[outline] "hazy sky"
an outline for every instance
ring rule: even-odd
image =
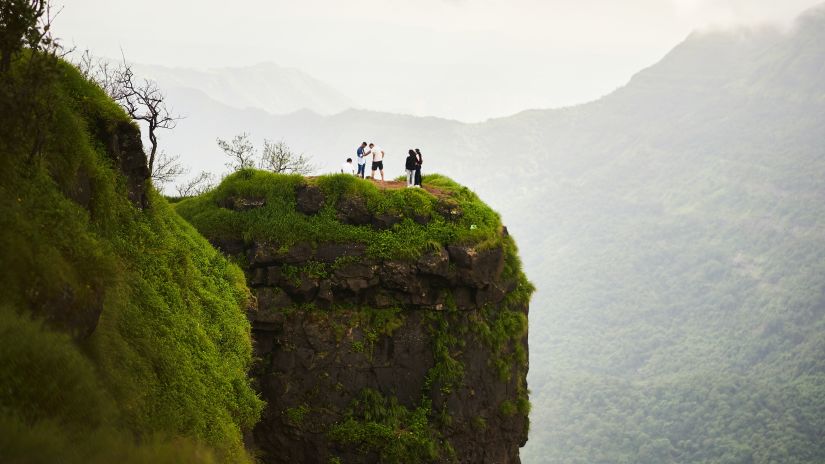
[[[475,121],[514,113],[524,109],[560,107],[594,99],[626,83],[632,74],[656,62],[693,30],[767,21],[787,22],[803,10],[824,0],[290,0],[232,2],[224,0],[68,0],[54,28],[66,43],[90,49],[99,56],[119,56],[121,46],[132,62],[201,68],[246,65],[267,61],[304,70],[357,101],[362,108]]]

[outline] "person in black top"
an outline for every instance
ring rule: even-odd
[[[422,182],[421,166],[423,163],[423,159],[420,151],[417,147],[415,150],[416,158],[416,163],[417,165],[415,170],[414,181],[414,185],[421,188]]]
[[[415,187],[415,174],[418,167],[418,160],[415,150],[410,149],[407,157],[405,161],[405,166],[407,177],[407,187]]]

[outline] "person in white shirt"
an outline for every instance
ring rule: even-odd
[[[372,155],[372,163],[371,167],[372,173],[372,179],[375,179],[375,174],[377,170],[380,170],[381,180],[384,184],[384,172],[383,159],[385,154],[384,151],[373,143],[369,143],[369,151]]]
[[[340,171],[342,173],[346,174],[355,175],[356,173],[355,167],[352,162],[352,158],[347,158],[346,162],[342,164]]]

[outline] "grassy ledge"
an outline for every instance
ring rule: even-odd
[[[273,242],[286,248],[297,243],[364,243],[370,257],[390,259],[414,259],[431,247],[455,244],[471,245],[479,249],[501,246],[501,221],[499,215],[487,206],[470,190],[441,175],[426,175],[423,182],[437,194],[421,189],[381,189],[373,182],[342,174],[308,178],[297,175],[285,175],[256,170],[243,170],[230,175],[214,190],[196,198],[185,199],[175,204],[175,210],[211,240],[225,240],[241,238],[248,242]],[[399,220],[391,228],[380,230],[370,225],[354,225],[341,222],[337,206],[347,197],[365,202],[367,211],[375,215],[383,215]],[[324,196],[323,206],[317,214],[308,215],[299,212],[296,206],[296,190],[307,185],[319,187]],[[262,207],[243,211],[236,211],[218,206],[225,200],[236,197],[262,199],[266,201]]]

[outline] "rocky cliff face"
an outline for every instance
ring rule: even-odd
[[[532,289],[520,271],[511,239],[500,223],[483,243],[430,243],[414,257],[381,256],[369,241],[340,242],[301,237],[288,244],[276,241],[207,232],[207,237],[242,264],[258,304],[249,310],[258,361],[254,374],[262,397],[269,403],[251,438],[266,463],[450,462],[507,464],[519,462],[519,449],[527,440],[529,402],[526,395],[527,347],[527,305]],[[309,220],[325,214],[337,223],[355,225],[367,235],[381,231],[391,237],[402,233],[403,224],[423,229],[440,225],[462,227],[463,205],[441,190],[433,198],[433,210],[412,214],[400,208],[374,212],[363,195],[330,192],[298,181],[292,206]],[[274,200],[265,194],[226,194],[219,191],[211,201],[223,216],[241,217],[263,213]]]

